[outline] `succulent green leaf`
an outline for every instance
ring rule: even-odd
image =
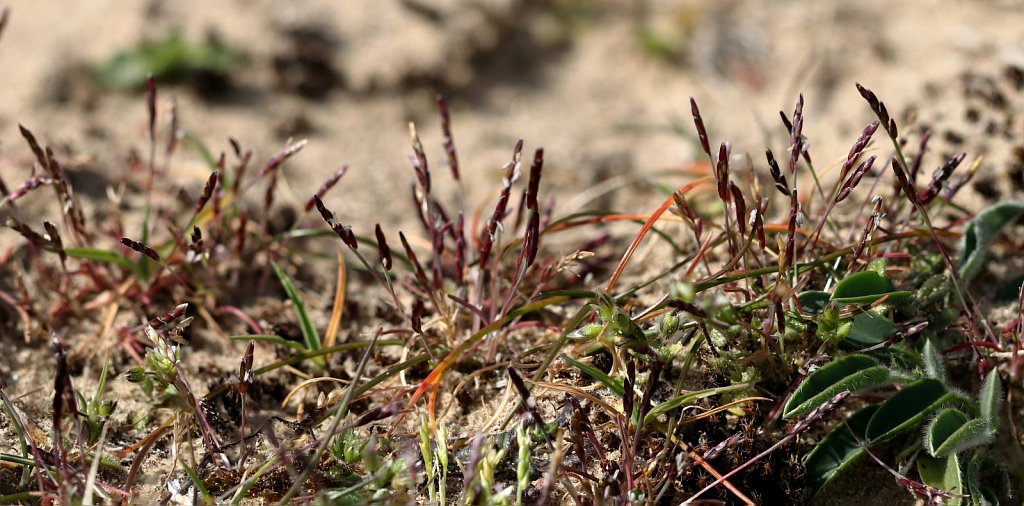
[[[807,484],[810,496],[814,495],[837,475],[841,471],[849,466],[864,453],[863,448],[856,439],[864,440],[867,424],[878,408],[878,405],[871,405],[862,409],[850,417],[845,424],[840,423],[808,453],[804,460]]]
[[[939,351],[930,339],[926,340],[922,352],[922,356],[924,367],[924,371],[927,377],[945,382],[946,380],[945,362]]]
[[[893,285],[888,278],[874,271],[869,270],[853,274],[838,282],[831,296],[833,300],[844,302],[869,302],[872,300],[859,300],[867,298],[880,296],[893,291]]]
[[[1024,201],[1008,201],[996,204],[987,208],[979,213],[968,223],[961,238],[959,245],[960,252],[959,256],[960,274],[963,279],[968,282],[979,273],[987,255],[989,245],[993,242],[1003,228],[1017,219],[1024,211]]]
[[[885,401],[869,422],[866,433],[867,440],[871,443],[885,440],[920,423],[924,418],[948,401],[954,394],[948,391],[941,381],[930,378],[922,378],[908,385]]]
[[[959,459],[955,454],[940,458],[936,458],[922,453],[917,460],[917,469],[922,482],[932,487],[946,491],[953,496],[942,504],[953,506],[958,506],[962,503],[963,485],[961,478]]]
[[[890,375],[888,368],[879,364],[877,360],[865,355],[851,355],[836,360],[820,368],[805,379],[794,392],[784,407],[783,418],[792,418],[808,413],[842,391],[854,392],[887,383]]]

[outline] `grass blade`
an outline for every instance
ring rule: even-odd
[[[311,351],[315,351],[321,348],[320,338],[314,327],[299,293],[290,278],[276,262],[272,262],[273,269],[292,304],[295,315],[300,327],[305,345],[307,350]],[[322,367],[326,364],[325,360],[321,357],[317,357],[313,359],[315,363]]]

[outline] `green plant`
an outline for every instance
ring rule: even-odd
[[[944,361],[931,341],[927,341],[922,352],[926,368],[916,373],[890,369],[867,355],[850,355],[836,360],[809,375],[788,400],[784,412],[787,419],[819,406],[827,400],[829,393],[837,390],[850,392],[887,386],[895,380],[903,387],[880,404],[873,404],[856,411],[845,424],[840,424],[807,455],[805,462],[812,494],[817,492],[871,448],[878,448],[884,445],[901,449],[901,453],[919,455],[923,450],[928,458],[918,461],[918,469],[924,484],[957,495],[964,493],[958,478],[964,471],[962,463],[970,460],[970,454],[985,455],[998,430],[998,408],[1002,398],[998,374],[993,370],[986,376],[976,400],[958,394],[944,373]],[[923,440],[911,429],[924,424]],[[974,496],[971,501],[981,501],[981,496]],[[948,477],[956,475],[955,483]]]
[[[201,77],[223,79],[240,63],[239,53],[215,39],[197,43],[189,41],[178,31],[171,31],[163,39],[142,42],[135,49],[120,52],[95,69],[95,77],[100,84],[108,88],[139,90],[145,87],[147,79],[152,76],[161,82],[177,82]]]
[[[235,142],[220,157],[182,130],[172,112],[168,140],[157,157],[156,81],[147,86],[149,157],[133,161],[122,180],[130,195],[114,193],[108,214],[86,214],[61,166],[69,154],[43,147],[26,128],[21,132],[36,161],[29,176],[12,190],[0,185],[8,226],[25,240],[0,258],[0,299],[18,315],[28,347],[47,335],[57,362],[49,451],[6,394],[3,407],[17,434],[18,448],[0,457],[21,471],[3,499],[73,501],[101,489],[109,500],[109,476],[87,470],[84,462],[100,463],[114,405],[103,397],[106,371],[91,399],[73,389],[63,337],[95,317],[97,306],[136,322],[175,307],[144,325],[101,324],[118,357],[111,369],[138,383],[150,409],[131,414],[118,436],[137,440],[116,455],[132,465],[116,476],[128,495],[140,489],[141,470],[165,436],[179,453],[166,461],[199,502],[407,503],[411,502],[635,504],[717,500],[747,503],[799,503],[807,486],[827,501],[826,484],[867,455],[894,475],[898,484],[930,500],[975,501],[1007,494],[990,485],[1002,472],[988,455],[1000,430],[1001,373],[1019,377],[1021,319],[997,334],[973,294],[974,282],[986,278],[984,255],[1021,213],[1019,203],[1003,203],[972,218],[950,202],[973,172],[951,179],[965,154],[944,159],[928,182],[918,184],[927,141],[912,155],[881,100],[860,88],[878,119],[863,128],[831,179],[811,161],[801,96],[791,114],[782,114],[782,137],[759,164],[712,140],[695,100],[690,103],[703,174],[689,180],[643,181],[661,200],[644,215],[592,210],[561,216],[542,189],[543,149],[522,164],[523,140],[515,144],[488,212],[475,213],[463,183],[447,103],[438,99],[443,159],[453,199],[436,189],[431,159],[414,126],[410,131],[413,175],[411,209],[420,231],[398,231],[332,212],[332,190],[348,168],[341,166],[285,221],[275,192],[285,164],[306,142],[288,142],[258,170],[249,170],[253,155]],[[163,199],[177,190],[164,171],[181,145],[207,161],[211,172],[195,198]],[[50,187],[61,210],[58,220],[24,216],[19,205]],[[381,297],[374,311],[355,311],[339,344],[347,284],[361,297]],[[330,311],[309,296],[337,278]],[[236,358],[195,364],[195,356],[213,349]],[[884,197],[888,172],[873,170],[878,159],[895,178],[895,195]],[[598,226],[613,222],[638,229],[631,237]],[[959,393],[974,387],[972,370],[987,372],[976,396]],[[893,149],[871,145],[879,130],[889,137]],[[122,218],[131,208],[123,197],[138,205],[137,221]],[[762,189],[757,170],[772,178]],[[189,326],[193,318],[214,330]],[[337,271],[322,268],[337,257]]]

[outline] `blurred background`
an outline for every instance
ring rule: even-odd
[[[0,47],[0,171],[8,181],[21,181],[31,160],[16,126],[24,123],[44,142],[64,149],[84,180],[102,182],[110,167],[146,146],[145,75],[153,71],[160,85],[160,137],[166,136],[170,97],[176,97],[181,126],[215,153],[230,151],[229,137],[254,150],[259,164],[279,150],[289,137],[310,140],[283,172],[294,202],[302,202],[342,163],[352,166],[331,203],[342,215],[394,222],[410,218],[406,182],[413,182],[407,122],[416,122],[443,191],[449,191],[434,94],[441,91],[451,105],[455,139],[472,204],[490,200],[516,139],[525,138],[528,153],[538,146],[546,147],[545,187],[558,197],[562,213],[571,212],[585,190],[608,180],[608,187],[654,177],[670,182],[681,165],[698,157],[688,101],[691,95],[699,102],[714,145],[729,138],[735,153],[749,153],[761,169],[765,145],[784,151],[785,133],[777,112],[791,113],[798,93],[806,96],[806,133],[819,168],[834,165],[872,116],[853,86],[857,81],[873,89],[900,119],[909,116],[958,125],[968,123],[967,100],[991,109],[1000,97],[971,95],[973,75],[992,80],[1000,90],[1015,90],[1014,71],[1024,60],[1024,3],[1011,1],[805,2],[722,0],[416,0],[274,1],[270,0],[176,1],[102,0],[75,2],[13,0]],[[174,157],[171,173],[185,185],[199,186],[210,171],[198,152],[187,145]],[[607,195],[600,205],[638,213],[656,204],[632,200],[642,189]],[[985,167],[995,175],[1012,169],[1013,151],[991,153]],[[996,149],[972,144],[973,134],[960,130],[934,138],[955,147],[958,136],[978,151]],[[1003,93],[1003,106],[1014,109],[1019,98]],[[1007,114],[1007,130],[1024,127]]]

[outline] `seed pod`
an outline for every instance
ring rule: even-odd
[[[873,155],[872,155],[855,169],[850,177],[842,186],[836,198],[837,203],[846,199],[859,183],[863,177],[870,169],[877,158]]]
[[[66,263],[67,255],[57,228],[51,221],[44,221],[44,229],[46,230],[49,241],[51,243],[58,255],[62,264]]]
[[[316,199],[322,199],[325,194],[347,173],[349,166],[346,164],[340,167],[326,180],[322,184],[313,196],[307,202],[304,207],[305,211],[308,212],[314,207]]]
[[[844,162],[840,170],[840,179],[844,179],[848,175],[849,171],[853,166],[864,150],[880,124],[876,121],[868,125],[862,132],[849,151],[847,159]]]
[[[738,186],[734,183],[730,181],[730,190],[732,195],[732,199],[735,210],[736,221],[741,235],[746,235],[746,223],[745,219],[746,213],[746,206],[744,198]]]
[[[790,196],[790,190],[784,174],[782,174],[781,170],[771,150],[767,148],[765,152],[769,166],[770,172],[776,188],[785,196]]]
[[[706,155],[710,157],[711,156],[708,138],[704,123],[694,97],[690,97],[691,112],[702,148]]]
[[[122,236],[121,243],[125,246],[148,257],[153,260],[159,262],[160,260],[160,256],[156,251],[140,242]]]
[[[197,204],[194,213],[198,214],[205,206],[213,194],[218,182],[219,172],[214,170],[210,175],[197,202]]]
[[[450,168],[453,179],[456,181],[460,180],[459,164],[457,155],[451,130],[451,123],[449,111],[447,103],[441,94],[437,94],[436,99],[441,119],[441,124],[443,139],[442,143],[448,158]]]
[[[729,143],[723,142],[720,146],[715,174],[717,185],[717,191],[721,200],[728,203],[730,201],[729,186],[729,151]]]
[[[333,226],[333,222],[334,216],[333,212],[328,209],[324,204],[321,199],[317,194],[312,197],[316,207],[321,215],[323,220],[329,225]]]
[[[188,307],[188,303],[182,303],[171,310],[161,315],[154,318],[149,321],[149,326],[155,330],[158,330],[172,323],[186,313]]]
[[[379,259],[385,270],[390,271],[392,267],[392,258],[390,250],[385,237],[379,224],[376,224],[375,229],[375,234],[377,242]]]

